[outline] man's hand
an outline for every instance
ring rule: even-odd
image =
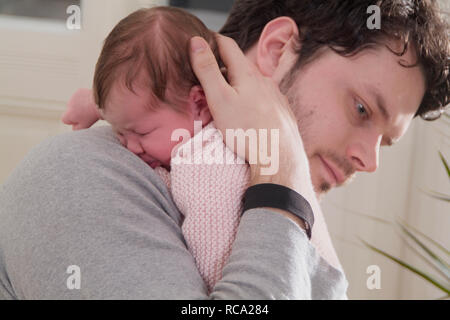
[[[61,118],[62,122],[68,125],[72,125],[72,130],[79,130],[91,127],[95,122],[101,119],[98,109],[94,101],[92,90],[83,88],[77,90],[72,96],[69,101],[67,105],[67,109]]]
[[[256,67],[247,59],[234,40],[217,34],[217,39],[220,55],[227,69],[227,76],[230,83],[226,81],[219,68],[215,58],[209,46],[205,40],[199,37],[192,37],[191,42],[191,63],[194,71],[202,86],[206,96],[209,108],[216,126],[226,138],[226,129],[268,129],[279,129],[279,147],[280,166],[278,172],[271,176],[259,175],[261,164],[250,164],[252,175],[252,184],[268,182],[281,184],[295,190],[306,197],[312,197],[313,193],[308,162],[295,117],[290,107],[287,99],[280,91],[277,84],[270,78],[263,76]],[[232,148],[235,143],[225,141],[230,148],[241,157],[248,159],[248,149],[245,155]]]
[[[256,67],[247,59],[234,40],[217,34],[217,39],[220,55],[227,69],[227,76],[229,84],[225,79],[209,46],[205,40],[199,37],[192,37],[191,42],[191,65],[204,90],[210,111],[212,115],[216,126],[226,138],[226,129],[267,129],[270,133],[271,129],[279,129],[279,157],[280,163],[278,172],[270,176],[260,175],[261,164],[250,164],[252,179],[251,184],[268,183],[274,183],[286,186],[298,192],[309,201],[314,210],[317,204],[311,181],[308,162],[299,131],[296,118],[291,110],[287,99],[280,91],[277,84],[270,78],[263,76]],[[233,141],[224,143],[240,156],[248,160],[248,146],[245,154],[239,154],[234,147]],[[269,151],[270,146],[266,146]]]

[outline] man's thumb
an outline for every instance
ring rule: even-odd
[[[204,91],[209,105],[215,105],[215,103],[223,98],[222,94],[226,92],[229,87],[218,65],[217,60],[207,42],[201,37],[196,36],[190,39],[191,54],[190,55],[192,68]]]
[[[205,50],[207,45],[204,39],[196,36],[191,39],[191,49],[192,53],[197,54]]]

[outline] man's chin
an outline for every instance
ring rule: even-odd
[[[321,182],[317,188],[316,184],[314,185],[314,189],[317,199],[320,201],[330,190],[341,187],[346,186],[354,180],[355,175],[354,175],[349,178],[343,183],[336,186],[333,186],[331,185],[327,182]]]
[[[325,182],[322,182],[317,185],[318,184],[314,184],[314,189],[316,196],[319,201],[321,201],[324,196],[332,189],[332,187],[329,183]]]

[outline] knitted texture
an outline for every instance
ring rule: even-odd
[[[222,270],[231,252],[232,245],[235,238],[242,209],[242,198],[249,184],[250,174],[249,167],[244,160],[235,155],[224,143],[220,132],[210,123],[191,139],[176,150],[173,154],[170,173],[161,167],[155,169],[170,190],[175,203],[184,216],[182,231],[188,247],[194,258],[199,271],[205,282],[210,293],[215,284],[222,276]],[[332,244],[322,213],[320,211],[315,217],[311,241],[318,251],[320,255],[336,268],[342,269]]]

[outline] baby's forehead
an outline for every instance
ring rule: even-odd
[[[146,107],[149,103],[149,96],[151,96],[148,89],[141,85],[137,85],[137,81],[132,87],[128,87],[120,77],[114,81],[108,94],[105,106],[101,111],[105,118],[126,118],[127,114],[135,114],[139,110],[139,106]]]
[[[111,88],[107,96],[105,107],[105,112],[114,111],[120,108],[126,108],[129,104],[138,100],[141,102],[146,102],[154,104],[157,102],[155,101],[150,101],[154,95],[148,83],[148,76],[145,76],[142,72],[135,77],[131,82],[128,82],[125,77],[125,72],[121,73],[123,74],[118,74],[115,80],[111,83]]]
[[[106,101],[105,106],[101,111],[101,115],[106,119],[111,119],[111,122],[133,121],[129,119],[131,118],[135,121],[139,120],[139,117],[149,112],[154,112],[162,108],[181,111],[186,110],[189,97],[190,87],[180,85],[175,82],[166,88],[165,97],[164,101],[160,100],[153,92],[151,87],[148,83],[145,75],[141,75],[132,82],[131,86],[127,85],[123,77],[117,77],[112,85]]]

